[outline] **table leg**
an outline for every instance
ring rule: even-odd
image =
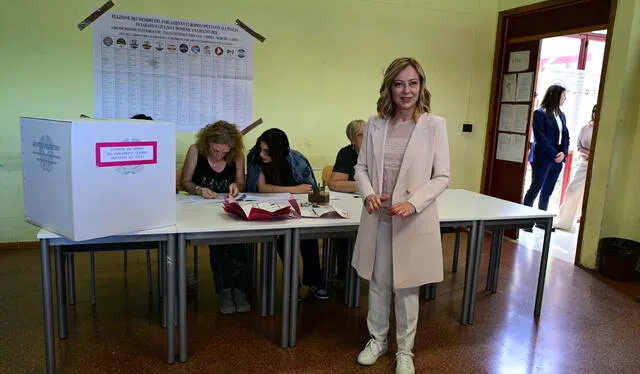
[[[67,261],[67,279],[69,295],[69,305],[75,305],[75,274],[74,257],[74,253],[66,253]]]
[[[468,322],[468,315],[470,299],[471,289],[472,288],[471,284],[473,276],[473,270],[475,267],[474,257],[475,259],[475,247],[477,243],[478,229],[478,221],[473,221],[470,232],[470,240],[468,240],[465,273],[465,280],[463,294],[461,317],[461,324],[466,325]]]
[[[159,300],[161,308],[161,313],[162,327],[167,328],[167,242],[160,242],[161,249],[160,247],[158,254],[159,270],[159,287],[161,290]]]
[[[178,295],[179,325],[178,329],[179,333],[179,360],[186,363],[188,355],[187,334],[187,305],[186,282],[186,271],[187,267],[186,254],[186,239],[184,234],[179,234],[177,235],[170,235],[168,239],[169,245],[173,244],[175,246],[176,238],[178,242]]]
[[[543,297],[544,287],[546,275],[546,271],[549,254],[549,249],[552,230],[553,220],[552,218],[549,218],[545,226],[545,232],[542,251],[540,267],[538,280],[537,289],[534,312],[534,316],[539,316],[541,312],[542,301]]]
[[[67,337],[68,333],[67,322],[66,304],[67,302],[66,298],[65,271],[65,263],[63,259],[62,248],[61,246],[54,246],[55,256],[56,284],[58,318],[58,331],[59,339],[63,339]]]
[[[427,299],[430,300],[435,300],[436,297],[437,283],[432,283],[427,285]]]
[[[493,283],[491,289],[491,293],[496,293],[498,284],[499,273],[499,269],[501,260],[501,251],[504,238],[504,229],[500,229],[496,231],[495,230],[494,235],[496,235],[496,252],[495,257],[496,259],[493,270],[494,271],[493,278]]]
[[[292,236],[290,230],[285,233],[283,260],[283,281],[282,304],[282,324],[281,347],[284,348],[288,348],[289,344],[290,314],[290,305],[292,302],[290,295],[292,287],[291,278],[291,246]]]
[[[270,288],[269,297],[269,316],[274,316],[275,314],[276,285],[277,281],[276,280],[277,258],[277,242],[275,239],[273,242],[272,249],[269,255],[270,257],[270,266],[269,270],[270,274],[270,280],[269,284]]]
[[[44,329],[45,357],[46,361],[46,372],[49,374],[56,372],[55,352],[53,326],[53,308],[51,276],[50,261],[49,242],[47,239],[40,239],[41,274]]]
[[[176,254],[175,241],[170,240],[167,244],[166,271],[166,288],[165,309],[166,317],[167,339],[167,363],[171,364],[175,362],[175,349],[174,345],[175,339],[175,320],[176,272]]]
[[[359,277],[355,269],[351,265],[353,258],[355,242],[355,238],[349,238],[348,245],[349,251],[349,255],[347,264],[350,281],[350,300],[349,307],[359,307],[360,302],[359,298],[360,296],[359,281]]]
[[[265,242],[261,244],[260,255],[260,263],[261,269],[260,274],[261,282],[261,316],[266,317],[268,313],[267,308],[267,302],[268,298],[267,291],[269,288],[267,283],[268,281],[267,271],[268,267],[267,252],[267,245],[270,245],[270,243]]]
[[[359,278],[355,269],[351,265],[353,259],[354,251],[354,247],[355,241],[350,237],[348,244],[347,266],[346,277],[347,281],[346,294],[347,303],[348,307],[354,307],[360,303],[356,300],[359,294]]]
[[[479,220],[478,224],[477,235],[477,239],[474,258],[475,266],[471,284],[472,286],[470,297],[469,309],[468,314],[468,324],[473,324],[474,320],[475,304],[478,280],[480,271],[481,257],[484,241],[484,222]]]
[[[454,253],[452,263],[452,273],[456,273],[457,271],[458,264],[459,258],[459,248],[460,244],[461,234],[456,228],[455,238],[454,247]]]
[[[300,229],[297,228],[293,229],[291,241],[292,241],[291,267],[290,302],[290,311],[289,322],[290,326],[289,345],[291,347],[295,347],[297,338],[298,297],[298,261],[300,254]]]
[[[493,283],[494,269],[496,261],[496,253],[497,251],[496,246],[497,230],[493,230],[492,235],[490,252],[488,269],[488,273],[486,283],[485,290],[491,290]]]

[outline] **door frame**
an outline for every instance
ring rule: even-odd
[[[538,40],[553,37],[587,33],[598,30],[607,30],[604,54],[597,102],[601,104],[606,75],[617,6],[617,0],[550,0],[499,12],[496,38],[487,125],[481,185],[481,193],[491,195],[491,187],[497,142],[497,132],[498,126],[503,64],[507,44]],[[594,24],[585,25],[547,32],[533,32],[529,35],[508,36],[510,28],[517,24],[522,17],[530,15],[537,16],[569,7],[586,7],[595,3],[609,1],[609,11],[606,23],[598,22],[591,22]],[[589,162],[588,167],[581,211],[586,214],[588,202],[593,163]],[[579,230],[574,265],[580,265],[580,261],[583,233],[587,216],[583,213]],[[591,160],[596,150],[598,129],[601,106],[598,105],[595,117],[591,151]],[[576,12],[572,14],[578,18],[586,16],[584,12]],[[520,183],[520,187],[524,188],[524,178]],[[525,155],[528,151],[528,144],[526,144]],[[528,132],[532,124],[528,123]],[[526,160],[522,167],[526,168]]]

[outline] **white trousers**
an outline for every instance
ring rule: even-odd
[[[393,289],[392,234],[392,227],[390,222],[379,221],[373,273],[369,286],[369,307],[367,319],[367,323],[370,335],[378,341],[386,342],[390,323],[390,306],[392,293],[395,294],[396,338],[399,352],[409,352],[413,349],[419,311],[419,287],[400,289]]]
[[[573,178],[568,185],[565,194],[564,200],[560,207],[560,211],[558,217],[555,227],[562,230],[571,231],[581,209],[584,192],[587,170],[589,161],[581,160],[578,164]]]

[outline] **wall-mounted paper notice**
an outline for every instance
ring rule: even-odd
[[[515,101],[520,102],[531,102],[531,97],[533,78],[533,72],[528,72],[526,73],[521,73],[517,74],[517,85]]]
[[[501,104],[499,122],[499,131],[526,133],[529,116],[529,105],[525,104]]]
[[[523,135],[516,134],[498,133],[498,141],[496,155],[496,159],[513,162],[522,163],[524,158],[525,142],[526,137]]]
[[[508,72],[515,72],[526,71],[529,67],[530,51],[527,50],[523,51],[510,52],[509,61]]]
[[[529,120],[530,116],[530,108],[528,104],[518,104],[514,106],[514,119],[513,123],[512,132],[515,132],[524,134],[526,133]]]
[[[129,118],[135,114],[143,113],[155,119],[176,123],[176,131],[196,132],[206,124],[222,120],[236,124],[241,130],[254,120],[253,115],[253,37],[238,26],[200,21],[110,11],[93,23],[94,115],[99,118]]]
[[[514,105],[510,104],[501,104],[500,108],[499,127],[499,131],[506,131],[511,132],[514,125]]]
[[[511,102],[515,101],[516,97],[517,78],[517,74],[505,74],[503,78],[502,93],[502,97],[501,102]]]

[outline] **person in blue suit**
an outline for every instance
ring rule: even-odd
[[[534,139],[529,154],[529,159],[532,169],[532,177],[531,184],[525,195],[523,205],[532,206],[539,193],[538,208],[547,211],[549,199],[553,191],[567,154],[570,140],[565,115],[560,108],[566,100],[566,89],[558,85],[552,85],[547,89],[540,108],[534,111],[533,118],[533,131]]]

